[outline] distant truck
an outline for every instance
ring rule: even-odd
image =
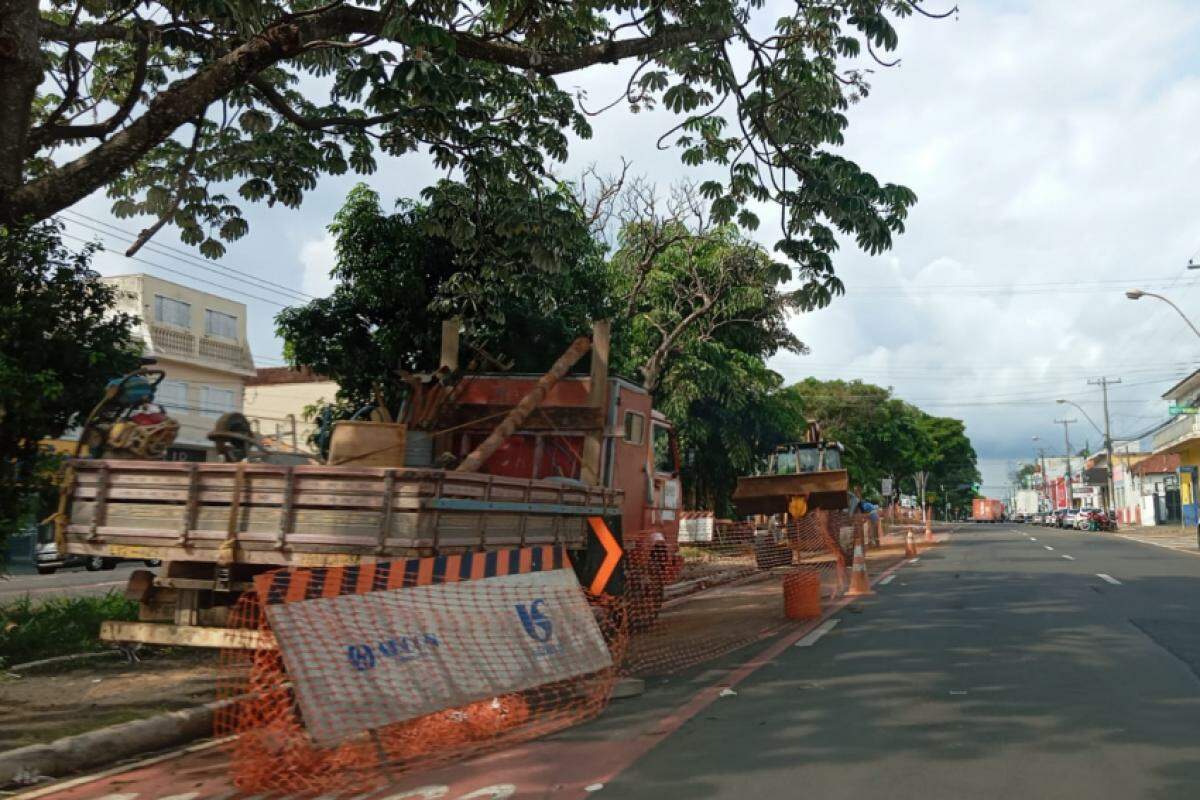
[[[987,498],[974,498],[972,501],[972,521],[978,523],[986,522],[989,523],[995,523],[1003,520],[1003,503],[998,500]]]
[[[1039,513],[1040,509],[1038,493],[1033,490],[1018,490],[1015,496],[1014,513],[1026,517]]]

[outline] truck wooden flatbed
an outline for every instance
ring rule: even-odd
[[[586,548],[588,517],[621,518],[623,492],[564,479],[533,479],[422,468],[365,468],[247,463],[187,463],[122,460],[79,460],[70,462],[67,474],[65,516],[59,520],[60,551],[116,559],[159,559],[166,563],[158,575],[131,582],[126,595],[142,601],[141,622],[105,624],[101,637],[109,640],[220,647],[262,646],[245,631],[222,628],[232,605],[257,573],[281,567],[347,565],[394,558],[437,555],[551,543],[575,551]]]
[[[574,549],[584,546],[586,517],[619,515],[621,492],[571,481],[537,480],[429,469],[344,467],[80,460],[71,463],[69,516],[64,525],[67,552],[107,556],[217,562],[221,547],[236,547],[238,563],[274,566],[352,563],[355,559],[431,555],[473,549],[551,543]]]

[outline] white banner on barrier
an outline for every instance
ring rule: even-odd
[[[601,670],[613,663],[599,628],[572,571],[563,569],[267,605],[267,614],[295,692],[306,727],[316,744],[334,745],[367,731],[434,712]]]

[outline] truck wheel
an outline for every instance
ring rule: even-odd
[[[105,568],[105,559],[100,556],[90,556],[86,558],[84,565],[87,571],[98,571]]]
[[[38,566],[36,569],[38,574],[43,575],[53,574],[57,571],[57,567]]]

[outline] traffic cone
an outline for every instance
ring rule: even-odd
[[[861,596],[874,594],[870,586],[869,576],[867,572],[865,556],[861,542],[856,542],[853,555],[853,561],[849,588],[846,593],[847,596]]]
[[[918,551],[915,542],[912,530],[910,528],[907,532],[905,554],[906,558],[914,558],[918,556]]]

